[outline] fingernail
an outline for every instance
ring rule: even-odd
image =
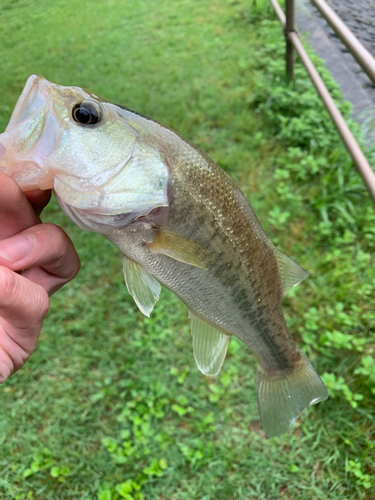
[[[0,257],[12,263],[17,262],[26,257],[31,251],[33,247],[33,241],[31,237],[27,235],[21,235],[19,236],[15,236],[2,241],[0,241]]]

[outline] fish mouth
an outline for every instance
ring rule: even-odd
[[[24,191],[36,189],[48,189],[53,188],[54,181],[52,176],[44,166],[47,157],[55,145],[57,131],[61,125],[61,121],[52,112],[52,93],[54,85],[39,75],[31,75],[28,79],[20,97],[17,102],[5,132],[0,135],[0,170],[6,173],[16,180]]]
[[[27,191],[33,189],[49,189],[54,187],[54,177],[51,173],[48,158],[61,140],[70,120],[69,111],[71,106],[76,100],[78,96],[89,96],[89,94],[78,87],[65,87],[50,82],[40,75],[31,75],[27,80],[24,88],[17,102],[5,132],[0,135],[0,170],[17,180],[22,190]]]
[[[53,84],[48,81],[41,75],[31,75],[27,80],[24,88],[17,102],[6,130],[11,129],[29,117],[37,111],[45,106],[47,99],[50,97],[53,86]]]

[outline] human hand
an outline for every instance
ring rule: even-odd
[[[7,378],[24,365],[34,350],[38,340],[43,321],[49,309],[49,297],[77,274],[80,267],[79,258],[70,239],[62,229],[52,224],[42,224],[38,216],[50,199],[50,191],[33,191],[24,194],[14,180],[0,171],[0,383],[4,382]]]

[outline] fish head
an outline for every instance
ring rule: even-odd
[[[0,135],[0,169],[15,179],[24,191],[36,189],[53,189],[60,204],[69,217],[82,228],[104,233],[114,228],[123,227],[159,208],[168,207],[168,183],[170,175],[165,156],[160,148],[149,140],[149,129],[136,120],[132,123],[132,114],[81,87],[66,87],[52,83],[37,75],[32,75],[28,79],[4,133]]]

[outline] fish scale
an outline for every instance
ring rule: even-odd
[[[309,361],[290,336],[281,308],[282,296],[292,287],[307,277],[308,273],[274,247],[264,232],[249,202],[231,178],[199,148],[166,126],[128,109],[113,104],[80,87],[64,87],[49,82],[42,77],[33,75],[28,80],[5,132],[0,135],[0,168],[16,179],[24,190],[54,188],[56,198],[67,215],[82,229],[104,234],[124,254],[123,267],[127,287],[142,312],[149,317],[159,297],[162,284],[175,293],[188,306],[191,322],[194,357],[200,370],[207,375],[214,376],[219,372],[224,361],[231,335],[235,335],[253,350],[258,360],[257,384],[259,412],[262,426],[269,437],[286,431],[305,408],[327,398],[326,388]]]
[[[197,211],[199,213],[206,210],[206,221],[211,214],[208,231],[204,225],[196,224],[196,236],[203,234],[209,234],[208,240],[204,244],[210,243],[213,233],[220,234],[221,238],[226,237],[225,245],[221,249],[227,256],[230,250],[226,244],[229,240],[232,244],[233,256],[228,260],[232,263],[238,263],[243,269],[246,274],[246,280],[250,281],[254,280],[254,270],[259,273],[263,270],[263,275],[258,278],[272,278],[271,286],[259,288],[259,292],[267,292],[272,294],[273,305],[282,303],[281,281],[278,275],[277,265],[273,250],[273,246],[267,238],[255,216],[249,222],[248,213],[244,212],[243,208],[234,203],[226,210],[222,209],[228,199],[235,198],[233,191],[237,191],[236,195],[244,198],[228,176],[212,162],[211,168],[219,171],[217,177],[225,177],[221,182],[209,183],[209,179],[199,179],[200,174],[203,178],[207,171],[200,169],[193,170],[191,177],[199,182],[191,181],[186,174],[186,170],[177,168],[177,177],[181,171],[182,182],[190,195],[199,201],[204,200]],[[181,219],[178,207],[175,216],[171,208],[170,220],[176,220],[176,229],[180,223]],[[184,208],[189,205],[188,200],[180,195],[179,202]],[[265,251],[268,258],[266,267],[261,265],[265,260]],[[192,219],[194,214],[192,209],[189,213]],[[242,204],[248,204],[247,200],[241,200]],[[216,221],[216,226],[212,229],[213,221]],[[195,207],[194,203],[190,201],[190,206]],[[222,192],[219,197],[217,191]]]
[[[258,328],[260,310],[254,309],[254,287],[250,286],[254,280],[250,273],[251,280],[242,284],[239,277],[226,268],[224,273],[225,262],[231,263],[236,262],[239,268],[245,264],[232,255],[228,259],[228,248],[223,241],[223,235],[228,241],[228,235],[221,229],[214,241],[206,226],[212,227],[215,220],[218,226],[222,226],[214,214],[216,201],[212,201],[211,219],[207,218],[207,225],[196,224],[195,213],[201,214],[204,208],[198,206],[191,200],[197,196],[197,191],[193,195],[181,186],[176,186],[177,195],[171,203],[167,229],[177,233],[181,232],[190,236],[194,232],[195,240],[216,252],[221,252],[221,261],[214,271],[215,282],[209,285],[217,292],[214,298],[214,304],[207,304],[207,287],[195,285],[183,289],[180,282],[175,283],[175,278],[183,274],[177,267],[182,265],[175,261],[173,279],[165,280],[164,275],[164,267],[156,269],[151,256],[151,262],[145,262],[139,254],[124,247],[120,248],[124,253],[139,261],[157,277],[162,283],[173,291],[187,304],[190,309],[207,318],[218,327],[237,336],[251,347],[257,347],[257,354],[271,370],[278,370],[289,367],[299,354],[299,352],[289,338],[283,317],[277,315],[273,322],[279,321],[278,328],[285,332],[279,347],[275,348],[267,336],[263,334],[264,330],[269,330],[265,324]],[[223,295],[230,293],[234,298],[231,302],[231,311],[222,311],[221,300],[217,300],[219,286],[223,288]],[[196,269],[189,269],[190,273],[195,272],[197,282],[208,281],[207,275]],[[242,307],[238,312],[238,295],[246,296]],[[257,330],[257,334],[263,338],[263,346],[257,336],[250,335],[253,329]],[[181,217],[181,211],[190,213],[188,219]],[[230,285],[237,282],[238,286],[230,290]],[[207,306],[204,310],[200,305],[202,302]],[[116,246],[122,245],[116,238]],[[129,245],[135,240],[132,235]],[[125,230],[119,237],[123,239]],[[198,194],[200,198],[204,200],[204,196]],[[245,218],[244,225],[249,224]],[[114,241],[111,234],[108,238]],[[207,309],[211,308],[211,312],[207,313]],[[173,181],[178,184],[178,178]],[[190,276],[190,283],[194,278]],[[215,200],[215,191],[212,198]],[[170,266],[168,259],[166,265]],[[225,219],[223,213],[221,219]],[[257,294],[261,294],[260,288]]]

